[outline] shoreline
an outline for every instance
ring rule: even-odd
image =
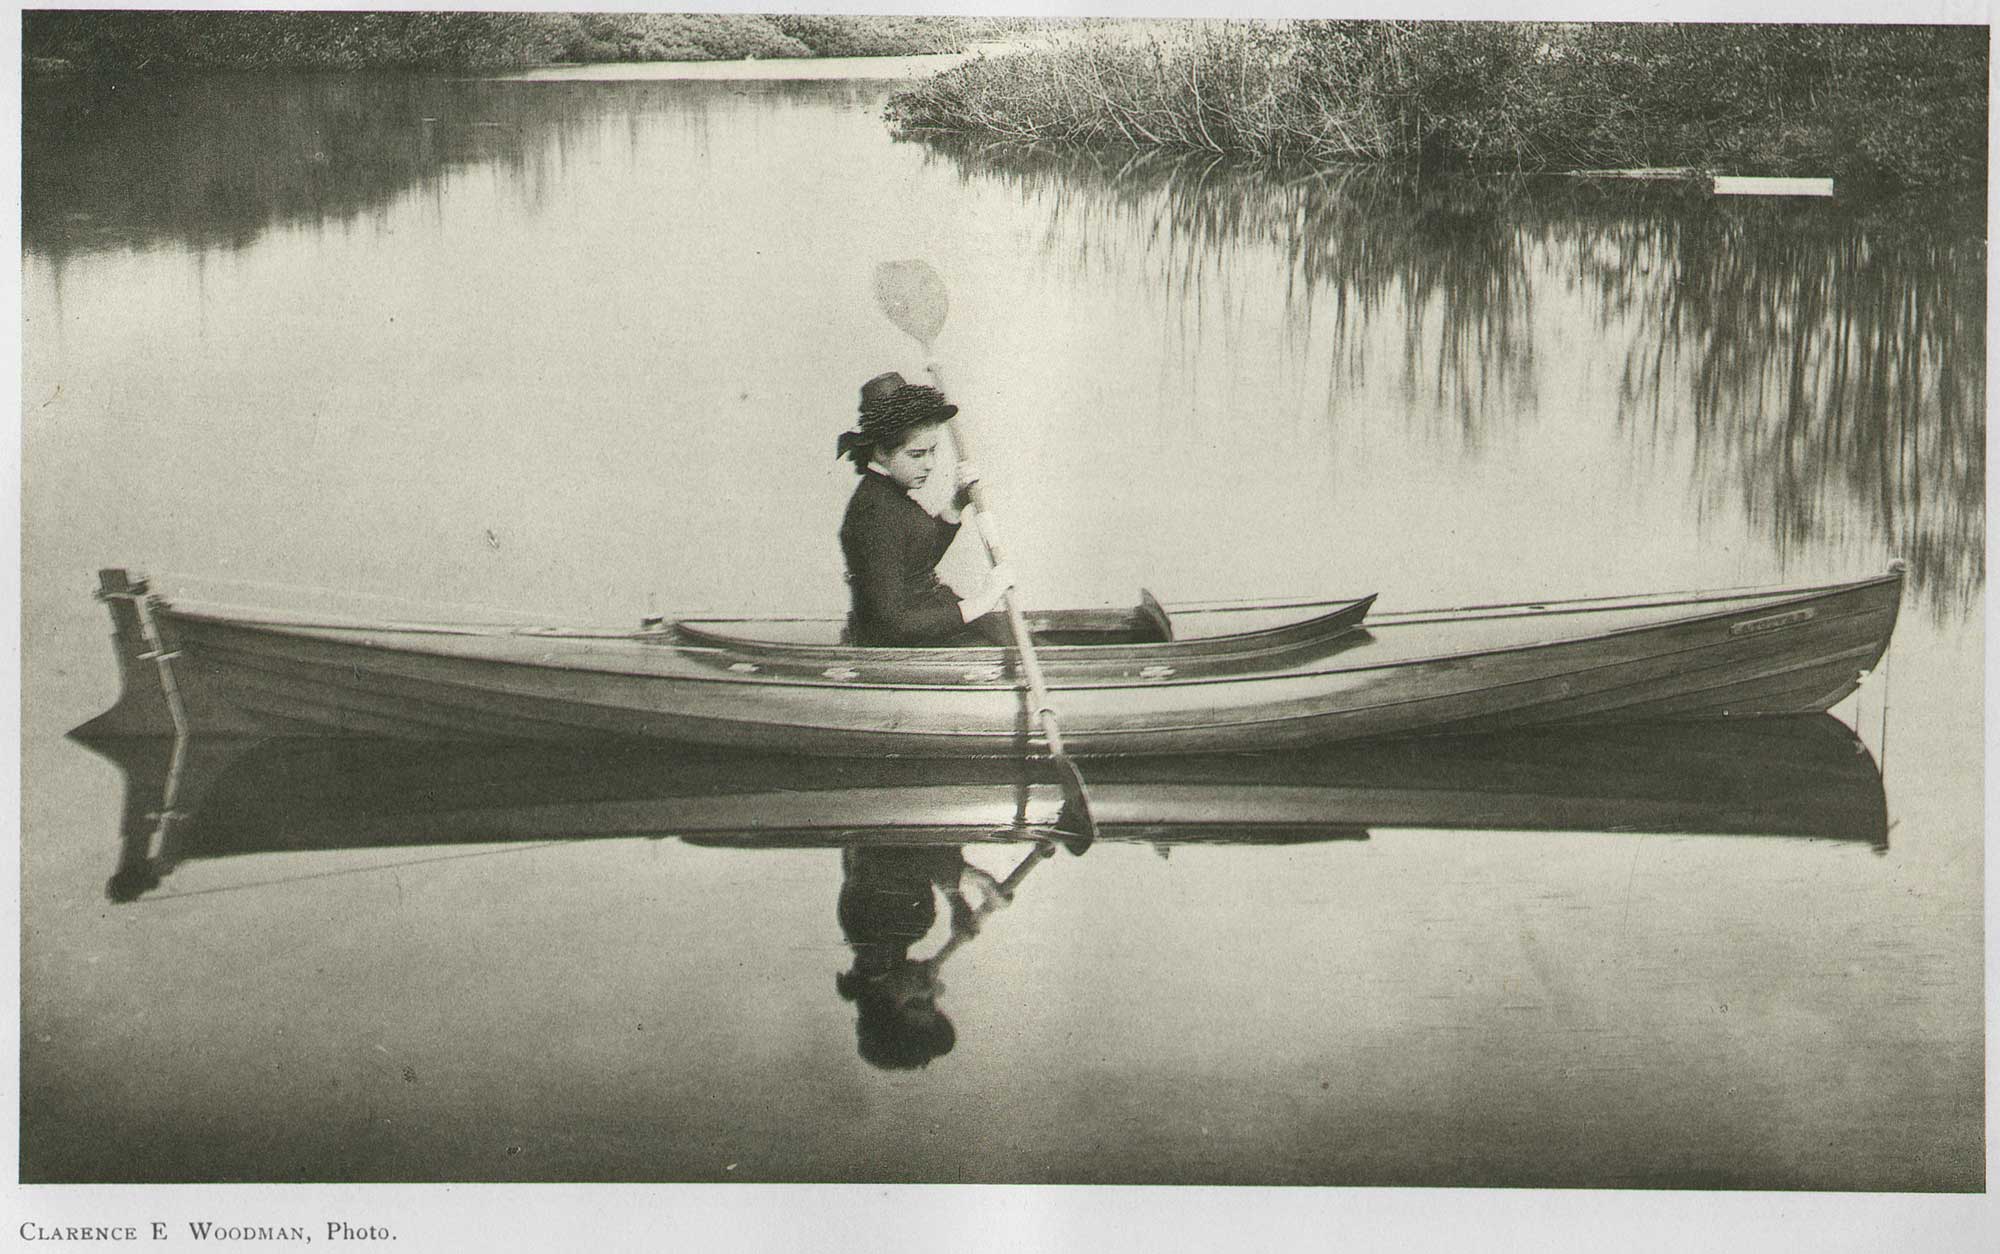
[[[478,74],[480,78],[495,81],[747,81],[910,80],[952,69],[983,56],[1009,55],[1032,47],[1025,44],[986,44],[956,52],[876,54],[835,57],[742,58],[723,60],[608,62],[563,62]],[[851,73],[831,72],[859,67],[896,73]]]

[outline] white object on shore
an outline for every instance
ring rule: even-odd
[[[1830,197],[1834,194],[1834,180],[1830,178],[1717,176],[1713,180],[1713,193],[1718,196],[1731,195],[1815,196]]]
[[[1571,177],[1588,178],[1609,178],[1648,181],[1691,181],[1701,176],[1700,172],[1691,167],[1648,167],[1642,168],[1607,169],[1588,169],[1568,172]]]

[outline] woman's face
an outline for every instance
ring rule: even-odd
[[[940,425],[927,425],[912,430],[904,443],[893,451],[877,448],[875,462],[905,491],[912,491],[923,486],[937,462],[942,430]]]

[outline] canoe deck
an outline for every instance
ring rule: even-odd
[[[1138,612],[1052,611],[1025,616],[1044,673],[1053,686],[1090,686],[1172,675],[1183,679],[1240,677],[1308,664],[1347,646],[1377,598],[1371,595],[1344,603],[1310,606],[1278,623],[1189,635],[1175,632],[1170,614],[1147,593]],[[853,668],[870,683],[958,689],[978,686],[1019,687],[1018,656],[1013,648],[990,645],[939,647],[858,647],[842,641],[844,623],[833,619],[749,620],[681,620],[659,635],[658,642],[697,664],[770,681],[820,683]]]

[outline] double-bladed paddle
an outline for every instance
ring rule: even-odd
[[[1032,639],[1011,587],[1003,602],[1035,712],[1062,785],[1065,801],[1056,826],[1065,834],[1064,845],[1073,854],[1081,854],[1097,836],[1086,784],[1073,760],[1068,756]],[[923,346],[927,359],[944,324],[948,307],[948,293],[940,276],[927,262],[915,259],[880,263],[875,272],[875,294],[881,310],[892,323]],[[974,481],[968,491],[989,560],[995,567],[1005,559],[995,520],[980,482]],[[947,423],[960,462],[972,461],[963,426],[954,418]],[[944,385],[937,365],[927,367],[941,391]]]

